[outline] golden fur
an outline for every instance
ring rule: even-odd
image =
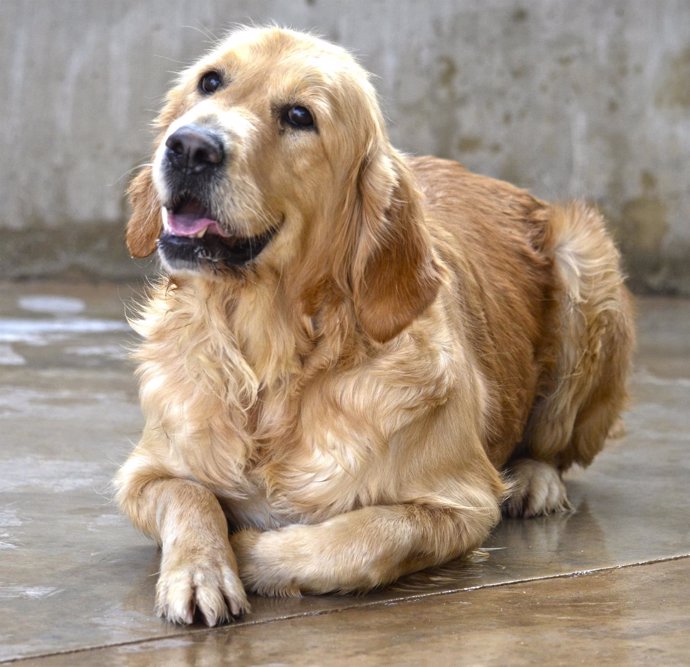
[[[217,197],[231,233],[252,236],[277,227],[276,236],[251,264],[237,271],[176,271],[153,289],[134,326],[143,339],[137,351],[145,427],[142,439],[116,477],[117,499],[134,524],[161,544],[162,559],[157,602],[159,614],[175,622],[191,622],[196,608],[210,625],[247,610],[245,589],[271,595],[364,590],[391,582],[402,575],[456,558],[479,546],[505,511],[515,516],[545,513],[568,507],[560,473],[573,464],[589,465],[621,410],[633,339],[631,307],[619,270],[619,257],[598,213],[582,204],[551,206],[508,184],[471,173],[456,163],[432,158],[406,158],[391,147],[368,76],[344,50],[312,37],[276,28],[239,30],[180,77],[159,118],[154,162],[139,173],[130,190],[133,211],[126,238],[133,256],[150,255],[161,232],[161,202],[167,186],[159,166],[166,136],[186,123],[219,128],[232,153]],[[319,131],[289,131],[276,120],[275,107],[296,102],[312,111]],[[196,81],[211,68],[223,72],[230,83],[212,96],[199,97]]]

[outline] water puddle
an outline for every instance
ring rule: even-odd
[[[56,315],[77,314],[83,312],[87,306],[83,300],[73,297],[38,295],[19,297],[18,302],[19,307],[23,310],[31,312],[52,314]]]
[[[40,347],[81,338],[83,336],[99,336],[129,332],[129,327],[124,320],[90,317],[86,314],[87,306],[83,300],[75,297],[44,295],[21,296],[16,303],[20,310],[25,312],[28,316],[0,317],[0,366],[19,366],[28,365],[26,350],[17,347],[21,345]],[[118,359],[124,359],[126,355],[122,349],[108,341],[99,344],[73,345],[67,353],[83,356],[101,356]]]
[[[124,332],[129,330],[129,326],[124,321],[80,318],[49,319],[39,319],[2,318],[0,322],[0,343],[20,342],[38,344],[46,344],[55,341],[56,334],[62,338],[76,334],[91,334],[115,332]]]

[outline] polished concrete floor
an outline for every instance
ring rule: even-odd
[[[571,473],[567,482],[574,513],[542,519],[504,521],[474,559],[408,578],[389,589],[360,597],[307,597],[289,600],[253,599],[253,613],[232,626],[216,629],[172,627],[152,614],[157,550],[118,514],[110,499],[109,479],[138,436],[141,425],[136,386],[126,350],[133,339],[124,321],[124,305],[132,301],[132,291],[125,287],[0,283],[0,661],[20,661],[26,665],[426,665],[636,664],[690,665],[690,302],[648,298],[639,302],[639,348],[633,384],[634,401],[625,417],[627,434],[610,445],[588,470]]]

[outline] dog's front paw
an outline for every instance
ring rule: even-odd
[[[161,617],[171,622],[181,624],[191,624],[197,612],[202,616],[205,623],[209,626],[219,625],[239,616],[249,610],[249,605],[243,585],[231,563],[233,559],[221,551],[213,551],[202,553],[193,553],[180,549],[176,553],[164,555],[157,587],[156,604],[156,613]]]

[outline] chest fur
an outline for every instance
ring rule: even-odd
[[[455,379],[451,344],[439,333],[436,340],[421,340],[413,334],[402,334],[393,344],[364,357],[353,365],[328,367],[306,376],[299,341],[273,341],[271,363],[262,365],[236,331],[201,329],[190,322],[178,326],[178,336],[160,338],[151,332],[140,351],[142,405],[152,428],[159,428],[166,440],[167,458],[175,463],[174,473],[195,479],[212,489],[222,499],[229,516],[239,524],[266,527],[296,521],[314,521],[367,503],[384,502],[395,495],[394,481],[383,472],[395,456],[395,437],[408,424],[444,401]]]

